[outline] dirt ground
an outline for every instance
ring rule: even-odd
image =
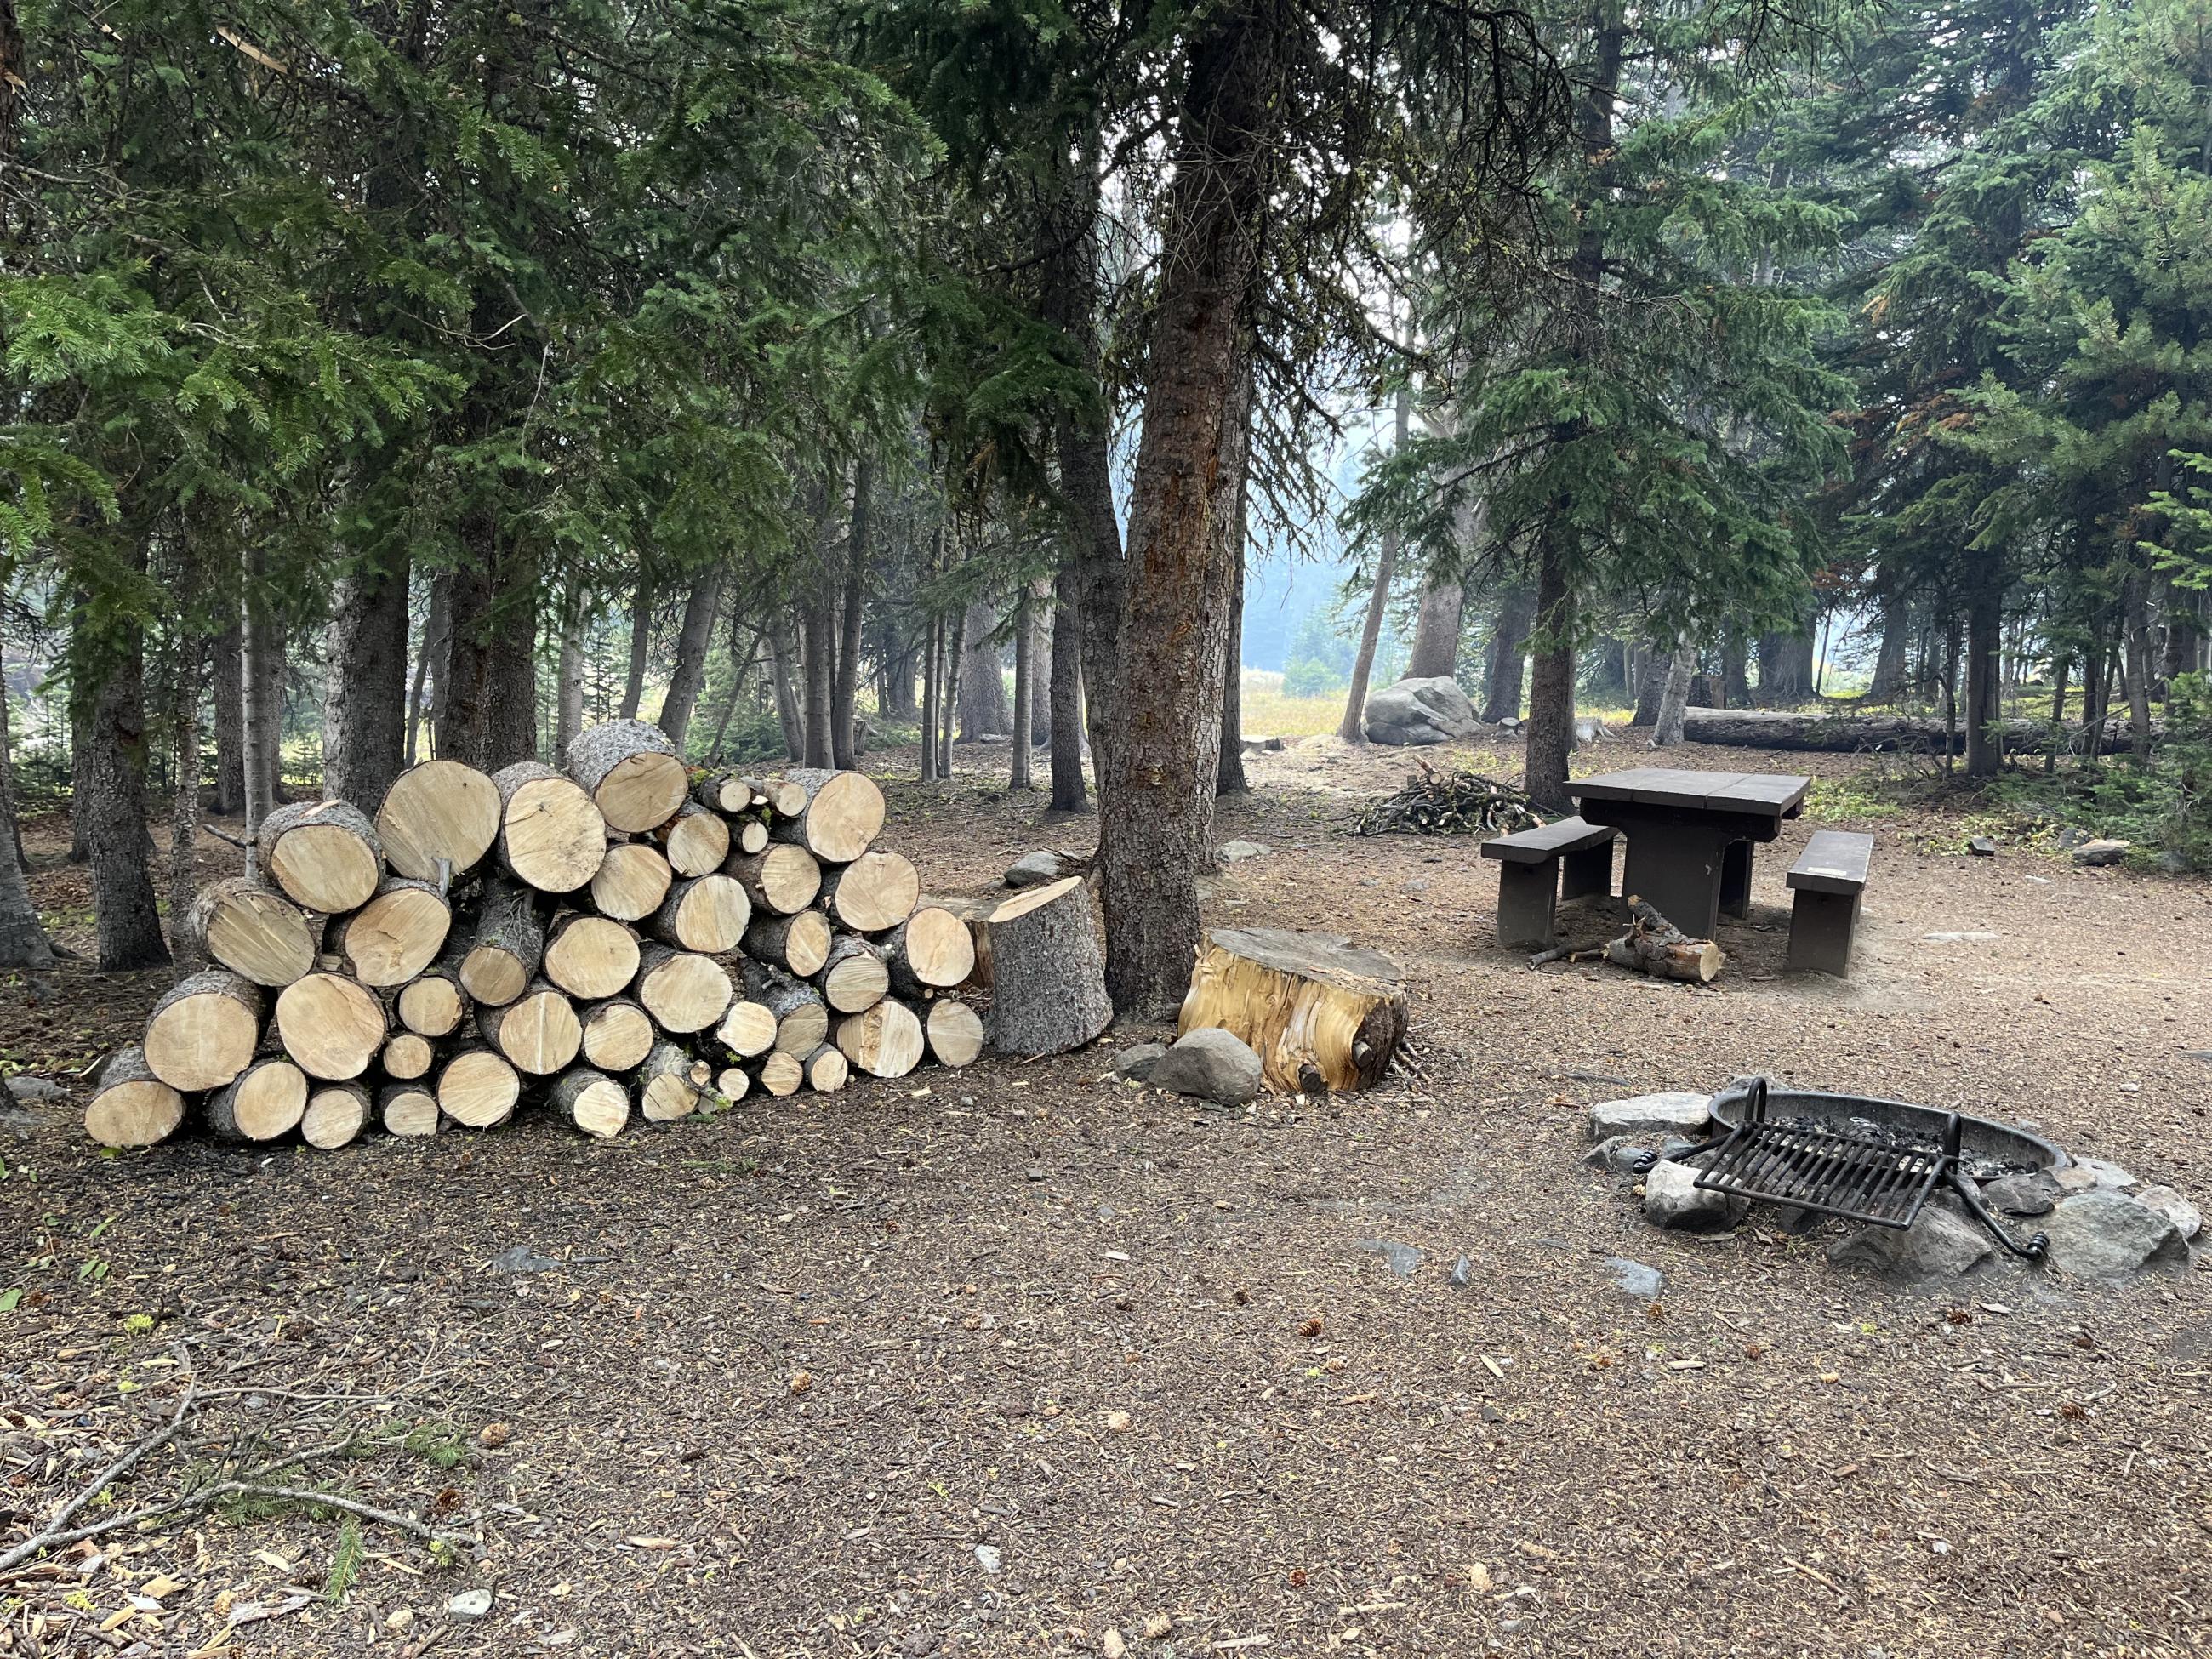
[[[1597,965],[1536,969],[1491,941],[1495,877],[1465,842],[1346,838],[1342,826],[1408,763],[1316,738],[1255,763],[1256,793],[1224,808],[1218,830],[1274,849],[1218,878],[1208,918],[1334,929],[1392,951],[1407,969],[1425,1083],[1228,1113],[1112,1083],[1104,1045],[1061,1060],[926,1073],[588,1143],[530,1114],[499,1134],[239,1152],[196,1140],[103,1157],[80,1138],[80,1095],[0,1126],[0,1288],[25,1293],[0,1319],[0,1554],[198,1390],[187,1426],[83,1513],[88,1523],[320,1445],[353,1449],[263,1474],[480,1538],[447,1565],[404,1530],[258,1494],[154,1520],[0,1579],[0,1653],[772,1655],[1648,1655],[2200,1654],[2212,1645],[2212,1281],[2200,1272],[2112,1291],[2003,1266],[1939,1291],[1898,1291],[1827,1266],[1833,1227],[1790,1238],[1767,1212],[1719,1238],[1652,1231],[1622,1182],[1581,1167],[1586,1103],[1638,1090],[1714,1086],[1742,1072],[2032,1120],[2063,1144],[2212,1200],[2206,882],[2073,865],[2013,840],[1994,860],[1959,855],[1966,807],[1852,786],[1873,762],[1691,750],[1676,764],[1819,773],[1814,808],[1758,859],[1753,916],[1721,931],[1731,966],[1711,989],[1659,984]],[[981,883],[1037,845],[1087,848],[1093,830],[991,787],[1003,748],[949,786],[914,787],[911,757],[890,759],[895,845],[940,890]],[[1879,837],[1856,974],[1848,984],[1781,976],[1789,860],[1839,810]],[[33,1073],[80,1065],[143,1015],[160,981],[107,983],[71,966],[55,1000],[0,1012],[5,1063]],[[82,942],[82,882],[40,824],[35,889]],[[1656,1303],[1623,1294],[1609,1257],[1661,1271]],[[479,1587],[496,1595],[481,1622],[450,1619],[449,1600]],[[1619,740],[1577,757],[1586,771],[1635,763]],[[1478,744],[1465,758],[1510,775],[1515,758]]]

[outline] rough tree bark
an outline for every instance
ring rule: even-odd
[[[678,635],[676,658],[657,723],[681,754],[704,681],[708,657],[720,610],[726,574],[725,568],[718,567],[699,575],[689,592]]]
[[[488,711],[492,684],[489,634],[492,601],[492,573],[497,555],[496,527],[489,507],[473,507],[464,514],[458,532],[463,557],[447,576],[447,619],[445,658],[436,671],[439,685],[435,751],[439,758],[461,761],[487,772],[497,769],[490,764]]]
[[[1534,618],[1535,599],[1533,589],[1516,584],[1502,590],[1498,611],[1486,657],[1485,698],[1480,718],[1492,724],[1520,714],[1525,666],[1525,651]]]
[[[836,673],[832,692],[832,753],[835,765],[848,769],[857,766],[859,752],[856,712],[860,666],[862,655],[866,596],[871,550],[872,462],[864,456],[855,465],[852,492],[852,503],[842,568],[841,628]]]
[[[1905,601],[1895,592],[1885,592],[1880,600],[1880,637],[1876,659],[1867,696],[1869,701],[1883,701],[1896,697],[1905,689],[1907,647],[1911,632],[1911,619]]]
[[[1651,743],[1654,748],[1678,746],[1683,742],[1683,729],[1695,653],[1686,647],[1680,647],[1665,658],[1667,665]]]
[[[1032,746],[1030,740],[1030,711],[1033,698],[1032,681],[1034,650],[1030,591],[1025,583],[1018,590],[1014,610],[1014,673],[1009,788],[1025,792],[1032,787]]]
[[[773,694],[787,760],[796,764],[805,759],[805,737],[804,724],[794,686],[794,668],[788,611],[780,612],[768,627]]]
[[[191,627],[188,614],[179,625],[171,732],[173,774],[171,817],[169,909],[173,957],[188,968],[202,965],[198,955],[185,945],[181,924],[194,902],[198,886],[194,862],[199,816],[201,756],[199,708],[207,640]],[[189,597],[189,587],[179,596],[180,602]],[[0,748],[0,764],[5,764],[4,748]]]
[[[265,568],[263,552],[257,543],[249,542],[246,557],[246,583],[240,678],[244,734],[241,764],[244,781],[246,827],[249,842],[258,831],[262,820],[278,802],[275,783],[280,772],[282,696],[276,629],[265,592]]]
[[[245,809],[244,739],[245,717],[241,676],[244,644],[242,628],[234,619],[231,627],[215,641],[213,671],[211,675],[216,766],[211,809],[220,816],[235,816]]]
[[[655,597],[650,574],[641,559],[640,574],[632,600],[629,655],[623,693],[617,718],[627,720],[636,718],[641,698],[649,655]]]
[[[1028,725],[1029,742],[1033,748],[1048,744],[1051,733],[1050,690],[1054,667],[1054,582],[1050,577],[1038,577],[1030,585],[1031,675],[1030,715]]]
[[[1081,811],[1088,806],[1083,769],[1083,729],[1080,623],[1074,600],[1075,579],[1065,571],[1057,585],[1060,591],[1052,614],[1053,665],[1049,684],[1051,795],[1049,811]]]
[[[1010,733],[1012,722],[999,647],[990,638],[999,622],[998,613],[988,601],[978,599],[969,605],[963,622],[961,650],[957,670],[961,690],[957,701],[960,742],[975,742],[986,736]]]
[[[2002,745],[1995,726],[1998,715],[1997,679],[2001,623],[2001,595],[1990,580],[1977,580],[1968,599],[1966,622],[1966,770],[1968,776],[1991,776],[1999,770]]]
[[[1566,554],[1558,541],[1563,526],[1547,535],[1540,549],[1532,641],[1532,668],[1524,767],[1524,788],[1538,806],[1550,812],[1571,812],[1573,805],[1565,790],[1573,741],[1576,670],[1574,643],[1576,613]]]
[[[572,583],[565,597],[556,678],[556,717],[554,754],[564,757],[569,744],[583,730],[585,676],[583,598],[578,587]]]
[[[1217,796],[1246,793],[1249,787],[1243,763],[1241,694],[1242,661],[1242,621],[1245,593],[1245,562],[1249,551],[1247,508],[1248,491],[1239,490],[1237,520],[1230,555],[1231,578],[1226,621],[1219,753],[1217,767],[1215,792]]]
[[[828,768],[833,765],[831,703],[836,671],[836,596],[817,592],[808,597],[804,614],[803,654],[803,763],[811,768]]]
[[[323,718],[325,793],[356,802],[378,803],[403,766],[405,744],[409,621],[409,572],[403,543],[388,568],[365,564],[349,571],[337,583],[325,643],[326,667]]]
[[[498,592],[491,619],[495,632],[490,662],[490,702],[486,721],[489,771],[495,771],[517,762],[536,759],[539,744],[537,666],[538,572],[535,556],[509,546],[498,570]]]
[[[135,617],[118,617],[82,643],[77,670],[95,690],[90,702],[87,750],[77,761],[71,809],[86,824],[100,972],[127,971],[159,966],[169,962],[147,856],[150,844],[146,787],[148,748],[143,697],[143,629]],[[124,556],[137,575],[144,576],[149,551],[144,537],[131,533]],[[86,603],[80,598],[80,629]]]
[[[1455,674],[1466,590],[1464,576],[1446,576],[1432,569],[1424,578],[1413,644],[1406,672],[1408,678],[1449,677]]]
[[[1744,637],[1740,629],[1730,626],[1724,634],[1723,649],[1723,680],[1722,696],[1724,706],[1731,709],[1741,709],[1748,707],[1751,702],[1747,673],[1747,658]]]
[[[1630,722],[1632,727],[1656,726],[1666,691],[1672,656],[1670,653],[1647,647],[1643,653],[1643,665],[1635,687],[1635,702]]]
[[[1398,532],[1392,526],[1382,532],[1371,592],[1360,641],[1351,672],[1346,707],[1340,727],[1340,735],[1346,743],[1364,744],[1364,714],[1383,617],[1389,604],[1399,544]],[[1394,422],[1394,448],[1403,448],[1409,428],[1410,403],[1408,388],[1401,386],[1396,393]]]

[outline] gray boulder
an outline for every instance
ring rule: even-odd
[[[2085,1279],[2113,1280],[2147,1268],[2178,1266],[2187,1261],[2188,1246],[2172,1218],[2114,1191],[2094,1190],[2074,1194],[2063,1201],[2044,1224],[2049,1240],[2048,1261],[2069,1274]]]
[[[1224,843],[1216,852],[1216,860],[1224,865],[1268,856],[1273,849],[1264,844],[1238,838]]]
[[[62,1085],[46,1078],[27,1075],[9,1076],[5,1081],[6,1092],[15,1101],[25,1103],[40,1103],[62,1097],[67,1091]]]
[[[2077,1157],[2068,1165],[2052,1173],[2051,1178],[2063,1193],[2070,1194],[2096,1190],[2121,1191],[2139,1184],[2137,1178],[2122,1166],[2110,1161],[2090,1157]]]
[[[2172,1186],[2160,1185],[2148,1188],[2132,1195],[2134,1201],[2164,1215],[2172,1221],[2185,1240],[2193,1240],[2202,1230],[2203,1219],[2201,1210]]]
[[[2081,842],[2072,848],[2070,855],[2075,864],[2094,867],[2116,866],[2124,863],[2132,844],[2125,840],[2098,839]]]
[[[1703,1133],[1711,1124],[1711,1097],[1700,1092],[1667,1091],[1601,1103],[1590,1109],[1589,1133],[1594,1141],[1618,1135],[1657,1136],[1670,1133],[1693,1135]]]
[[[1370,694],[1364,708],[1364,724],[1369,741],[1392,745],[1414,745],[1442,743],[1474,733],[1480,723],[1470,701],[1455,681],[1447,677],[1404,679]]]
[[[1991,1255],[1994,1248],[1985,1231],[1942,1205],[1925,1204],[1909,1229],[1867,1225],[1836,1243],[1827,1253],[1832,1266],[1907,1281],[1956,1277],[1972,1269]]]
[[[1241,1106],[1255,1098],[1261,1086],[1262,1065],[1257,1055],[1239,1038],[1220,1028],[1203,1027],[1186,1033],[1152,1065],[1145,1079],[1151,1086],[1228,1106]]]
[[[1670,1160],[1658,1163],[1645,1175],[1643,1207],[1645,1218],[1657,1226],[1674,1230],[1709,1231],[1724,1228],[1739,1220],[1746,1207],[1743,1200],[1695,1188],[1698,1170]]]
[[[1159,1042],[1147,1042],[1129,1046],[1117,1052],[1114,1057],[1114,1071],[1117,1076],[1138,1082],[1146,1081],[1158,1062],[1168,1054],[1167,1046]]]
[[[1025,854],[1006,870],[1003,878],[1006,886],[1017,889],[1045,884],[1068,876],[1085,873],[1088,867],[1088,860],[1064,852],[1041,850]]]

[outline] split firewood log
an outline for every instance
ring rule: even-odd
[[[849,935],[838,938],[830,947],[823,969],[816,981],[829,1008],[839,1014],[856,1014],[881,1000],[888,994],[890,979],[882,949],[862,939]]]
[[[746,855],[759,854],[770,845],[771,840],[767,823],[760,817],[749,816],[737,822],[732,827],[733,851]]]
[[[648,1121],[666,1121],[689,1115],[697,1109],[701,1091],[712,1080],[713,1068],[672,1042],[665,1040],[655,1043],[640,1068],[639,1108],[641,1115]]]
[[[470,1043],[457,1049],[440,1072],[435,1091],[439,1109],[444,1116],[467,1127],[489,1128],[504,1123],[512,1115],[521,1091],[520,1078],[514,1066],[500,1054],[483,1043]]]
[[[827,915],[811,908],[784,915],[757,912],[744,936],[743,949],[754,960],[781,967],[795,978],[812,978],[826,964],[835,936]]]
[[[486,882],[480,901],[477,927],[471,943],[458,969],[460,986],[479,1006],[498,1006],[520,996],[543,964],[544,930],[538,912],[536,890],[526,884],[505,881]]]
[[[805,1084],[805,1073],[803,1063],[798,1054],[778,1050],[765,1057],[759,1066],[758,1080],[763,1089],[772,1097],[787,1097],[795,1093]]]
[[[558,917],[549,934],[541,968],[545,978],[574,997],[592,1001],[619,994],[635,980],[640,963],[640,942],[635,932],[623,921],[579,911]]]
[[[265,988],[278,988],[313,969],[321,944],[322,925],[280,893],[254,879],[239,876],[202,887],[178,928],[187,957],[210,960]]]
[[[518,881],[540,891],[556,894],[573,892],[592,881],[606,855],[608,823],[591,796],[580,784],[539,763],[525,761],[507,767],[492,777],[501,800],[501,826],[497,843],[501,866]]]
[[[275,1023],[284,1050],[312,1079],[343,1082],[361,1076],[379,1056],[388,1036],[387,1011],[374,994],[356,981],[334,973],[318,971],[294,982],[277,995]]]
[[[866,852],[848,864],[823,872],[820,902],[838,921],[858,933],[871,933],[888,930],[909,919],[918,901],[921,883],[912,863],[896,853]]]
[[[802,1072],[807,1085],[817,1092],[828,1093],[842,1090],[849,1079],[850,1065],[842,1053],[834,1045],[824,1042],[801,1060]]]
[[[986,1039],[983,1022],[974,1008],[957,999],[940,999],[930,1004],[925,1028],[930,1052],[941,1064],[956,1068],[969,1066],[980,1056]]]
[[[1689,938],[1640,896],[1630,896],[1627,902],[1632,921],[1628,932],[1606,943],[1604,950],[1607,961],[1656,977],[1696,983],[1710,983],[1724,964],[1724,954],[1713,940]]]
[[[736,950],[743,940],[752,908],[744,887],[733,877],[716,873],[676,882],[660,908],[646,925],[646,930],[665,944],[708,955],[718,955]]]
[[[434,1040],[449,1036],[459,1028],[468,1012],[468,999],[459,982],[459,971],[465,953],[454,952],[398,989],[394,1008],[401,1024],[410,1031]]]
[[[675,878],[672,869],[660,848],[645,842],[617,842],[608,845],[601,866],[591,882],[590,893],[593,906],[603,915],[626,922],[637,923],[653,915],[663,902]]]
[[[756,909],[769,914],[793,914],[812,905],[823,885],[823,871],[817,860],[802,846],[772,845],[759,854],[734,854],[724,863],[724,872],[739,880]]]
[[[368,1121],[372,1109],[368,1091],[363,1086],[355,1083],[331,1083],[320,1085],[309,1096],[299,1125],[303,1140],[320,1151],[337,1150],[358,1139]]]
[[[307,910],[329,915],[348,913],[365,903],[375,893],[385,866],[376,830],[366,815],[350,803],[335,799],[294,803],[271,811],[262,821],[256,840],[261,866],[285,894]]]
[[[366,905],[334,926],[333,942],[351,972],[362,983],[374,988],[397,987],[415,979],[437,960],[445,945],[452,921],[452,908],[445,894],[429,882],[388,876]]]
[[[502,1006],[478,1011],[477,1024],[480,1035],[522,1073],[534,1077],[550,1076],[563,1070],[575,1059],[581,1045],[581,1023],[569,998],[557,988],[543,979],[532,982],[520,997]]]
[[[628,1086],[589,1066],[575,1066],[562,1074],[552,1085],[548,1096],[554,1108],[577,1129],[597,1139],[611,1139],[627,1126],[631,1108]]]
[[[310,1097],[310,1084],[304,1072],[292,1060],[280,1054],[259,1057],[233,1082],[209,1095],[203,1111],[210,1133],[218,1139],[232,1142],[259,1142],[276,1139],[300,1126]]]
[[[378,1098],[379,1115],[387,1133],[404,1139],[435,1135],[442,1119],[437,1097],[430,1089],[412,1084],[391,1085],[380,1091]]]
[[[263,990],[242,975],[216,968],[189,975],[164,994],[155,1004],[145,1032],[142,1058],[155,1077],[182,1093],[197,1093],[223,1087],[237,1078],[254,1058],[260,1043],[264,998]]]
[[[787,772],[781,781],[787,788],[795,787],[805,793],[805,805],[795,813],[777,806],[769,828],[773,840],[799,844],[825,863],[847,863],[865,854],[883,828],[886,807],[880,787],[862,772],[802,769]]]
[[[100,1072],[94,1097],[86,1108],[85,1126],[89,1137],[103,1146],[123,1148],[155,1145],[174,1132],[186,1115],[184,1094],[156,1076],[149,1066],[142,1048],[130,1046],[116,1049]]]
[[[727,770],[705,774],[692,787],[692,799],[700,805],[731,817],[746,811],[755,804],[756,792],[750,781]]]
[[[732,836],[729,822],[720,814],[693,801],[687,801],[656,834],[672,867],[678,877],[702,877],[719,871],[731,851]]]
[[[986,989],[991,986],[993,975],[988,922],[990,915],[1006,897],[1006,890],[996,884],[975,892],[924,895],[917,899],[917,911],[933,908],[945,910],[960,920],[968,929],[975,961],[965,984]]]
[[[1103,962],[1088,890],[1080,877],[1071,877],[1014,894],[992,912],[988,924],[994,968],[992,1043],[1002,1053],[1036,1055],[1067,1052],[1093,1040],[1110,1024],[1114,1012],[1104,987]]]
[[[1206,934],[1179,1018],[1179,1033],[1206,1026],[1224,1028],[1243,1041],[1260,1057],[1267,1085],[1284,1092],[1340,1091],[1371,1086],[1381,1079],[1406,1031],[1408,1001],[1399,968],[1390,959],[1334,935],[1269,928],[1222,928]]]
[[[715,1039],[732,1054],[741,1059],[750,1059],[771,1050],[775,1044],[778,1022],[776,1013],[762,1003],[748,1000],[734,1001],[716,1028]]]
[[[655,726],[631,719],[586,729],[571,741],[564,758],[566,769],[587,793],[611,827],[627,834],[652,831],[673,816],[688,794],[690,780],[684,763],[668,738]]]
[[[913,1011],[902,1003],[885,997],[862,1012],[842,1018],[836,1025],[836,1045],[855,1066],[878,1078],[898,1078],[912,1071],[923,1060],[925,1042],[922,1024]]]
[[[376,829],[391,870],[404,878],[434,882],[440,880],[441,861],[448,881],[470,872],[486,857],[499,833],[502,817],[501,796],[490,777],[473,766],[451,759],[435,759],[403,771],[390,787],[376,815]]]
[[[968,983],[975,969],[974,939],[966,922],[952,912],[937,905],[921,907],[889,933],[883,943],[891,985],[902,996],[919,998]]]
[[[435,1061],[435,1049],[429,1039],[412,1031],[402,1030],[387,1038],[380,1059],[380,1068],[387,1078],[398,1081],[413,1081],[428,1075]]]
[[[721,1018],[735,993],[729,973],[712,957],[654,943],[641,946],[640,968],[632,992],[636,1000],[662,1030],[677,1035],[706,1030]]]
[[[775,971],[755,964],[747,970],[748,998],[768,1007],[778,1021],[774,1050],[800,1055],[809,1054],[828,1038],[829,1014],[819,993],[811,986],[799,983]]]
[[[582,1028],[581,1049],[584,1060],[592,1067],[614,1074],[629,1073],[642,1062],[659,1035],[644,1009],[625,996],[599,1001],[579,1011]]]

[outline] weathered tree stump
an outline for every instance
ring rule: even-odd
[[[1103,957],[1087,890],[1080,878],[1071,878],[1019,892],[1000,905],[988,918],[994,970],[992,1042],[1000,1052],[1032,1056],[1066,1052],[1094,1040],[1111,1023],[1114,1012],[1104,986]]]
[[[1285,1092],[1342,1091],[1371,1086],[1381,1079],[1406,1032],[1408,1004],[1398,967],[1387,957],[1334,935],[1279,929],[1211,929],[1205,940],[1179,1018],[1179,1032],[1218,1026],[1243,1040],[1261,1059],[1268,1085]]]

